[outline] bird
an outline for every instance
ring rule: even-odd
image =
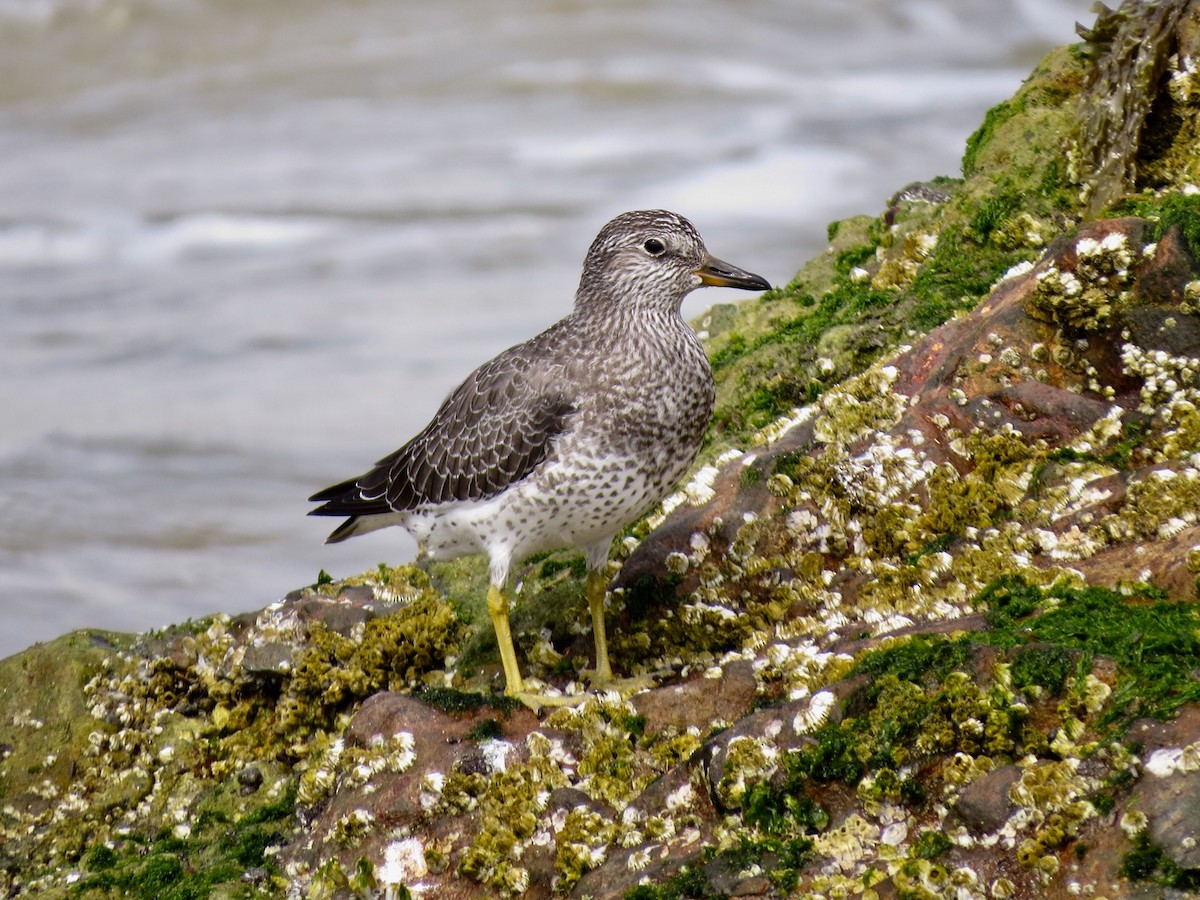
[[[765,279],[711,256],[692,222],[666,209],[624,212],[603,226],[587,251],[572,311],[546,330],[479,366],[446,398],[429,423],[416,436],[361,475],[315,493],[309,500],[323,504],[309,515],[347,517],[328,537],[327,544],[396,524],[416,538],[419,554],[437,560],[483,552],[489,560],[488,608],[498,644],[507,696],[528,699],[511,636],[509,575],[514,565],[539,552],[576,547],[586,557],[585,591],[592,621],[596,664],[589,681],[601,687],[614,681],[608,653],[604,613],[610,547],[618,532],[653,509],[691,467],[701,447],[714,406],[715,388],[709,361],[699,338],[681,316],[681,301],[697,287],[717,286],[764,292],[771,287]]]

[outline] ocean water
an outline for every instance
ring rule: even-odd
[[[459,379],[489,356],[545,327],[569,310],[584,250],[602,223],[625,208],[674,208],[696,222],[713,253],[782,284],[823,245],[828,221],[881,209],[890,193],[914,180],[957,174],[964,140],[990,106],[1008,97],[1048,48],[1075,40],[1074,21],[1091,22],[1091,0],[770,0],[582,3],[562,0],[426,3],[342,0],[0,0],[0,637],[0,656],[77,627],[140,630],[210,613],[257,609],[326,570],[339,576],[412,557],[413,544],[396,528],[328,547],[321,542],[336,520],[305,518],[309,493],[359,472],[415,433]],[[738,293],[697,291],[684,306],[689,317]]]

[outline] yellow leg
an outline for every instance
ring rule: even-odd
[[[592,680],[596,685],[612,681],[612,673],[608,656],[604,610],[604,602],[607,585],[607,580],[603,572],[594,570],[587,573],[586,592],[592,619],[596,658],[596,668]]]
[[[515,696],[525,691],[516,657],[509,620],[509,600],[502,588],[490,585],[487,598],[487,604],[494,628],[506,680],[506,695]]]

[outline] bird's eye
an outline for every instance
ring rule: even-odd
[[[644,242],[643,246],[647,253],[653,256],[661,255],[665,250],[665,246],[662,241],[655,238],[650,238]]]

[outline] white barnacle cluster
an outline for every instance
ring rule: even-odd
[[[301,773],[297,790],[297,801],[303,805],[311,806],[322,800],[330,794],[338,777],[345,748],[345,740],[339,737],[329,742],[327,746],[313,753],[308,760],[308,768]]]
[[[1200,280],[1193,280],[1184,285],[1179,311],[1184,314],[1194,314],[1200,312]]]
[[[752,785],[770,777],[779,765],[779,752],[773,741],[765,737],[759,738],[743,735],[731,739],[727,745],[723,776],[714,790],[727,807],[736,808],[741,804],[746,792]]]
[[[914,623],[912,619],[892,608],[886,608],[868,607],[862,611],[860,618],[862,624],[871,626],[871,634],[876,635],[882,635],[911,627]],[[877,570],[885,574],[890,574],[898,571],[897,567],[882,563]],[[906,593],[911,597],[919,591],[916,585],[909,585]],[[914,597],[906,606],[912,608],[920,602]]]
[[[1120,436],[1122,432],[1122,422],[1127,410],[1119,406],[1112,406],[1106,415],[1097,419],[1090,428],[1079,435],[1070,445],[1071,449],[1083,454],[1097,454],[1107,449],[1111,441]]]
[[[418,598],[422,592],[420,588],[412,585],[397,586],[394,580],[388,580],[381,578],[373,583],[373,593],[376,599],[390,605],[402,606],[410,603]]]
[[[976,779],[992,771],[996,764],[992,757],[981,755],[972,755],[958,750],[946,764],[943,770],[944,785],[943,790],[948,799],[958,794],[962,788]]]
[[[387,844],[384,849],[382,863],[375,871],[376,880],[386,889],[405,885],[412,894],[422,894],[427,885],[420,885],[418,881],[429,873],[423,842],[418,837],[406,837]]]
[[[1200,402],[1200,358],[1172,355],[1162,350],[1148,350],[1127,342],[1120,351],[1125,374],[1144,379],[1140,394],[1140,411],[1147,414],[1160,413],[1169,419],[1185,411],[1193,413]]]
[[[366,784],[376,775],[383,772],[402,773],[412,766],[415,759],[415,742],[412,734],[408,732],[399,732],[385,739],[381,734],[372,736],[367,747],[349,754],[347,769],[344,774],[344,786],[348,788],[358,787]]]
[[[341,816],[332,824],[329,836],[337,843],[344,846],[356,846],[362,841],[375,822],[375,817],[369,810],[359,808],[351,811]]]
[[[1127,236],[1119,231],[1111,231],[1098,241],[1093,238],[1083,237],[1076,243],[1077,273],[1080,277],[1095,284],[1105,284],[1112,278],[1121,283],[1128,281],[1130,264],[1135,260]]]
[[[1038,273],[1034,291],[1029,301],[1031,311],[1061,326],[1076,329],[1093,329],[1107,326],[1115,308],[1127,298],[1126,288],[1130,281],[1130,267],[1134,260],[1127,235],[1113,230],[1098,240],[1090,237],[1080,238],[1075,245],[1076,263],[1074,271],[1053,265]]]
[[[435,771],[431,771],[424,774],[420,784],[418,798],[422,810],[431,814],[440,804],[445,784],[445,775]]]
[[[1059,471],[1054,483],[1042,488],[1039,498],[1040,513],[1045,524],[1053,526],[1065,520],[1075,520],[1068,526],[1051,533],[1036,529],[1031,530],[1030,536],[1036,548],[1056,560],[1076,560],[1086,558],[1105,545],[1106,541],[1088,526],[1096,524],[1097,516],[1095,510],[1112,497],[1112,488],[1099,484],[1117,471],[1114,467],[1090,460],[1057,462]]]
[[[1049,238],[1058,231],[1053,224],[1036,217],[1027,212],[1022,212],[1004,220],[990,238],[1004,249],[1029,248],[1036,249],[1044,246]]]
[[[910,401],[909,397],[892,390],[898,377],[896,366],[886,365],[871,368],[845,382],[839,387],[824,394],[817,405],[820,413],[813,425],[813,437],[822,443],[847,445],[894,425]]]
[[[560,664],[562,659],[562,654],[555,649],[552,639],[552,630],[548,627],[544,627],[537,632],[526,656],[531,665],[535,665],[548,669],[552,669]],[[589,622],[583,621],[572,622],[571,632],[577,634],[583,634],[590,633],[591,627]]]
[[[254,628],[251,630],[247,646],[261,646],[272,643],[281,643],[289,645],[300,643],[305,626],[300,617],[298,606],[281,600],[266,607],[256,618]]]
[[[853,812],[838,827],[829,829],[813,837],[813,850],[826,859],[820,870],[823,875],[834,875],[843,874],[855,876],[865,874],[869,865],[874,862],[882,831],[879,825]]]
[[[533,731],[526,737],[526,746],[529,751],[530,759],[551,770],[561,771],[567,778],[573,778],[577,770],[578,760],[564,744],[561,738],[556,737],[552,738],[538,731]]]
[[[890,248],[877,247],[875,254],[878,266],[874,275],[870,277],[870,284],[875,290],[900,289],[912,282],[920,271],[922,264],[936,248],[939,236],[936,232],[914,231],[904,236],[903,241],[898,241]],[[864,278],[857,278],[852,270],[851,281],[867,280]]]
[[[814,417],[820,409],[816,404],[795,408],[787,415],[775,420],[764,427],[752,437],[751,442],[754,446],[770,446],[779,440],[794,428],[805,423]]]
[[[715,496],[713,486],[720,471],[716,465],[702,467],[684,489],[686,502],[692,505],[700,505],[709,501]]]
[[[771,644],[753,660],[753,665],[759,682],[777,682],[783,685],[789,700],[799,700],[809,696],[815,687],[827,683],[831,666],[837,664],[839,668],[846,668],[853,663],[853,657],[821,649],[813,639],[807,635],[803,638],[789,643],[777,642]],[[825,700],[814,706],[810,702],[810,710],[820,712]],[[810,729],[796,727],[797,733]],[[823,709],[824,716],[828,714],[828,708]]]
[[[913,448],[905,446],[889,433],[881,433],[862,454],[848,458],[835,473],[841,487],[858,505],[868,510],[876,510],[899,502],[908,497],[936,468],[935,464]]]
[[[671,852],[670,843],[680,834],[685,842],[693,843],[698,836],[696,829],[690,827],[680,828],[673,816],[648,815],[628,808],[622,820],[626,828],[621,840],[623,846],[632,847],[644,843],[645,845],[634,852],[626,863],[630,871],[639,871],[646,868],[653,861],[666,858]],[[636,812],[634,816],[629,815]]]
[[[1100,712],[1112,694],[1112,687],[1092,673],[1088,673],[1081,679],[1072,679],[1069,686],[1069,701],[1075,703],[1092,715]]]
[[[684,604],[680,611],[680,620],[688,624],[714,631],[721,623],[734,621],[738,618],[738,613],[725,604],[719,594],[714,595],[703,588],[690,595],[689,601]]]
[[[911,244],[913,255],[922,260],[926,259],[936,249],[940,235],[936,232],[915,232],[906,238],[906,244]]]
[[[509,754],[516,748],[511,742],[496,738],[492,738],[479,743],[479,750],[489,770],[494,773],[507,771]]]
[[[1023,359],[1020,352],[1017,348],[1009,346],[1001,349],[999,355],[999,361],[1004,365],[1012,369],[1020,369],[1023,364]]]
[[[1200,468],[1190,464],[1177,470],[1172,468],[1159,468],[1151,470],[1146,476],[1129,484],[1126,503],[1119,513],[1105,517],[1101,524],[1110,539],[1118,541],[1134,541],[1146,537],[1169,539],[1200,520]]]
[[[629,870],[634,872],[643,870],[651,863],[651,849],[648,847],[642,847],[631,853],[627,859],[626,865]]]
[[[1009,268],[1001,277],[997,283],[1001,283],[1022,277],[1032,271],[1034,267],[1034,262],[1027,260],[1016,264]]]
[[[667,856],[670,850],[665,843],[676,837],[679,831],[676,816],[684,813],[693,803],[695,796],[690,784],[686,782],[681,786],[666,797],[666,815],[649,814],[638,808],[631,806],[622,811],[620,822],[620,831],[616,842],[624,848],[636,848],[627,861],[627,868],[631,871],[639,871],[645,868],[654,860]]]
[[[1092,780],[1079,774],[1079,759],[1051,760],[1030,760],[1022,760],[1022,773],[1020,779],[1010,788],[1009,797],[1018,807],[1043,816],[1078,801],[1097,786]]]
[[[1189,528],[1197,522],[1197,516],[1194,510],[1184,511],[1181,515],[1170,516],[1159,525],[1157,531],[1158,537],[1165,540],[1171,538]],[[1149,577],[1144,577],[1143,581],[1150,581]]]
[[[1118,823],[1123,832],[1131,839],[1136,837],[1139,833],[1144,831],[1148,828],[1149,822],[1145,813],[1140,810],[1127,810],[1121,817]]]
[[[664,563],[668,572],[674,575],[682,575],[687,572],[689,565],[689,558],[686,554],[676,551],[671,551],[665,558]]]
[[[665,806],[669,812],[678,813],[690,807],[696,801],[696,793],[690,781],[685,781],[680,787],[669,793],[665,799]]]
[[[831,691],[821,690],[812,696],[807,709],[797,714],[793,722],[793,730],[798,734],[807,733],[825,723],[836,702],[836,697]]]
[[[11,718],[11,723],[14,727],[21,728],[30,728],[34,730],[40,730],[45,727],[44,721],[34,716],[32,709],[26,709],[24,710],[18,710]],[[95,709],[92,714],[99,719],[101,717],[95,715]]]
[[[1168,71],[1169,75],[1167,88],[1173,100],[1179,104],[1190,104],[1200,97],[1200,78],[1198,78],[1197,60],[1189,54],[1172,54],[1168,63]]]
[[[1048,832],[1055,832],[1051,846],[1077,833],[1084,823],[1098,814],[1095,806],[1086,798],[1102,786],[1101,778],[1081,774],[1079,757],[1056,760],[1040,760],[1030,757],[1021,761],[1022,772],[1020,778],[1009,790],[1009,796],[1017,808],[997,836],[1005,847],[1014,847],[1019,841],[1018,860],[1048,878],[1057,872],[1058,860],[1055,855],[1039,837]]]
[[[800,507],[793,510],[787,514],[785,521],[790,534],[796,539],[798,543],[805,544],[812,542],[821,523],[819,519],[812,510],[806,507]]]
[[[1082,293],[1083,286],[1074,273],[1068,270],[1062,270],[1055,266],[1050,266],[1036,276],[1038,298],[1045,303],[1047,298],[1056,298],[1058,303],[1076,297]]]
[[[699,506],[710,501],[715,496],[714,485],[723,465],[744,455],[742,450],[730,449],[719,456],[714,464],[701,467],[686,485],[663,499],[656,511],[647,516],[646,523],[650,529],[657,528],[676,509],[684,504]]]
[[[616,829],[609,820],[584,805],[578,805],[561,818],[557,817],[553,827],[558,834],[557,853],[559,865],[579,871],[586,871],[600,866],[607,858],[610,841]]]

